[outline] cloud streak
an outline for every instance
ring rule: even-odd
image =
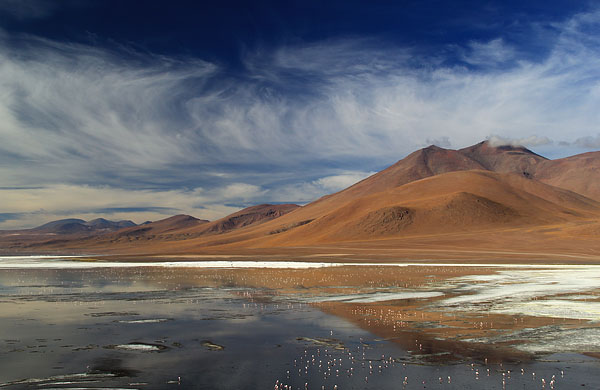
[[[40,208],[50,216],[70,210],[91,210],[124,208],[167,208],[211,219],[233,210],[225,205],[269,201],[306,202],[345,186],[431,142],[459,148],[489,138],[538,147],[556,157],[564,143],[583,151],[598,148],[600,93],[600,40],[591,32],[600,28],[600,13],[590,11],[553,26],[551,50],[542,58],[525,60],[503,37],[446,49],[462,62],[448,64],[439,58],[418,56],[413,49],[390,45],[374,39],[344,38],[255,51],[246,55],[242,73],[196,58],[172,58],[139,53],[127,47],[109,49],[52,41],[35,37],[0,35],[0,179],[5,187],[42,187],[29,190],[2,190],[2,213],[32,216],[22,223],[32,224]],[[138,217],[145,219],[162,217],[160,210],[156,209]],[[3,221],[0,228],[16,225]]]

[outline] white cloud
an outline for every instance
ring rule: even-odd
[[[598,133],[600,93],[600,52],[595,44],[586,45],[584,23],[597,23],[594,15],[579,15],[568,22],[548,57],[539,63],[523,61],[506,70],[473,73],[460,67],[411,67],[417,59],[406,49],[383,47],[370,40],[338,40],[282,48],[269,53],[249,56],[245,61],[250,73],[239,80],[225,75],[218,66],[201,61],[138,56],[125,60],[105,50],[28,38],[18,49],[6,44],[0,47],[3,62],[0,68],[0,133],[3,137],[2,150],[27,160],[57,167],[63,173],[82,176],[101,167],[118,174],[121,168],[133,173],[188,164],[224,163],[245,164],[260,162],[297,167],[316,159],[343,160],[357,156],[378,161],[394,161],[430,140],[461,146],[475,143],[494,133],[507,138],[524,138],[521,134],[535,134],[552,139],[562,139],[566,128],[577,138]],[[469,50],[473,57],[507,59],[512,49],[498,38],[487,43],[471,43]]]
[[[600,134],[599,134],[594,137],[595,136],[588,136],[579,138],[574,141],[573,144],[578,147],[586,149],[600,149]]]
[[[0,181],[5,186],[42,186],[51,200],[49,206],[39,190],[15,190],[10,202],[3,201],[1,212],[34,212],[42,207],[58,215],[67,210],[131,206],[170,207],[205,218],[228,211],[224,204],[270,201],[309,201],[318,196],[341,189],[376,167],[395,161],[429,142],[460,147],[479,142],[492,134],[510,143],[549,147],[553,140],[563,140],[584,148],[597,148],[600,118],[600,37],[589,32],[600,27],[600,12],[579,15],[553,27],[558,33],[547,56],[536,61],[519,59],[517,51],[501,38],[469,44],[464,59],[481,67],[476,73],[460,66],[441,66],[439,61],[420,58],[409,49],[394,47],[366,39],[342,39],[259,51],[244,58],[248,73],[234,77],[217,65],[195,59],[141,55],[123,47],[114,51],[82,45],[60,43],[26,36],[0,37]],[[292,181],[276,177],[274,171],[287,172]],[[173,190],[147,191],[147,187],[178,188]],[[331,165],[357,173],[341,173]],[[314,181],[315,171],[320,171],[323,178]],[[512,66],[504,68],[493,65],[506,62]],[[189,191],[181,188],[203,188]]]
[[[289,184],[278,186],[269,190],[268,195],[269,202],[295,202],[301,204],[307,203],[325,195],[340,191],[358,182],[375,173],[375,172],[352,171],[328,176],[313,180],[307,181],[301,181]]]
[[[489,66],[499,65],[515,59],[516,54],[514,49],[510,46],[506,44],[502,38],[497,38],[486,42],[472,41],[469,46],[469,49],[462,56],[462,60],[472,65]]]
[[[544,136],[540,137],[536,135],[531,136],[522,138],[509,138],[493,135],[488,138],[489,143],[493,146],[501,146],[506,145],[531,147],[548,145],[554,142],[548,138]]]
[[[0,53],[3,63],[0,67],[1,94],[3,99],[0,110],[0,132],[4,141],[0,148],[28,159],[69,164],[74,161],[89,162],[107,167],[123,164],[140,168],[151,168],[184,160],[194,152],[185,129],[187,125],[177,119],[172,105],[176,104],[185,90],[184,86],[215,71],[212,65],[197,60],[180,66],[176,61],[160,59],[147,66],[136,66],[125,64],[108,52],[80,45],[69,45],[34,39],[18,50],[3,46]]]
[[[376,172],[354,172],[324,177],[316,180],[311,183],[320,188],[327,193],[337,192],[350,186],[371,175]]]
[[[443,136],[438,139],[431,139],[427,138],[426,143],[428,145],[433,145],[431,144],[444,148],[450,148],[452,145],[449,137],[447,136]]]

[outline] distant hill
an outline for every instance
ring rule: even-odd
[[[111,246],[117,248],[122,245],[151,245],[157,242],[179,242],[205,236],[221,235],[226,233],[261,224],[279,217],[297,209],[299,205],[289,204],[274,205],[268,204],[252,206],[215,221],[202,220],[188,215],[178,215],[154,222],[150,222],[101,235],[90,237],[79,241],[83,246],[102,247]],[[60,245],[68,244],[61,240]]]
[[[99,218],[87,222],[80,219],[64,219],[50,222],[35,228],[22,230],[21,232],[47,234],[66,234],[89,233],[96,233],[110,231],[115,231],[126,227],[135,226],[137,225],[133,222],[128,220],[116,221],[110,221],[103,218]]]
[[[90,237],[103,235],[137,225],[133,222],[128,220],[116,221],[112,221],[102,218],[87,221],[80,219],[69,218],[49,222],[40,226],[31,229],[11,230],[0,231],[0,247],[7,251],[17,250],[45,243],[61,241],[65,243],[78,242]]]
[[[244,209],[213,222],[205,226],[201,231],[208,234],[213,233],[222,234],[233,230],[266,222],[282,216],[300,207],[295,204],[281,204],[277,205],[264,204],[253,206]]]
[[[143,241],[153,240],[158,238],[165,239],[176,237],[182,238],[189,237],[189,234],[179,237],[179,232],[190,230],[208,223],[209,221],[196,218],[192,216],[181,214],[161,220],[153,222],[146,222],[137,226],[120,230],[111,234],[104,235],[96,239],[103,242],[116,243],[120,242]]]
[[[494,253],[534,250],[538,253],[550,250],[584,253],[586,257],[600,252],[600,240],[594,239],[600,230],[600,152],[588,153],[557,160],[549,160],[523,147],[511,146],[495,146],[485,141],[458,151],[432,146],[414,152],[391,166],[339,192],[325,196],[301,207],[294,205],[260,205],[247,208],[213,222],[183,215],[85,237],[35,243],[36,250],[74,248],[84,251],[130,253],[196,253],[258,250],[285,251],[289,248],[332,248],[340,246],[362,250],[373,248],[390,252],[403,247],[430,249],[434,247],[459,248],[462,254],[474,248],[483,248]],[[39,228],[69,231],[90,227],[90,223],[79,220],[63,220]],[[104,220],[93,223],[105,227]]]

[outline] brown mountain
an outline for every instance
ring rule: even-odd
[[[97,238],[104,242],[109,241],[113,243],[118,242],[128,242],[142,240],[152,240],[157,238],[174,237],[178,237],[181,232],[200,226],[209,222],[208,220],[203,220],[187,215],[181,214],[161,220],[147,223],[137,226],[120,230],[114,233]]]
[[[443,173],[476,169],[485,170],[501,173],[514,173],[552,185],[573,191],[583,195],[600,201],[600,180],[592,180],[600,176],[600,152],[591,152],[555,160],[550,160],[535,153],[524,147],[507,145],[493,146],[486,140],[475,145],[458,150],[444,149],[433,145],[415,152],[386,169],[344,190],[350,196],[363,195],[396,187],[413,181]]]
[[[13,230],[0,231],[0,247],[7,248],[21,248],[36,244],[52,241],[57,241],[68,242],[75,241],[90,237],[98,236],[117,231],[124,228],[136,226],[134,222],[128,220],[116,221],[111,221],[103,218],[99,218],[89,221],[79,219],[71,218],[52,221],[37,227],[29,229]]]
[[[303,207],[292,205],[262,205],[250,207],[214,222],[200,221],[188,216],[180,216],[84,240],[49,244],[48,248],[78,248],[97,251],[113,251],[121,253],[208,253],[266,251],[281,253],[322,250],[330,251],[343,247],[355,253],[371,248],[379,248],[386,253],[409,251],[412,256],[447,256],[457,252],[457,259],[474,250],[495,253],[568,253],[591,257],[596,250],[600,255],[600,245],[595,238],[600,229],[599,176],[600,151],[557,160],[549,160],[525,148],[510,146],[494,147],[486,141],[460,150],[451,150],[431,146],[413,153],[386,169],[340,192],[325,196]]]
[[[14,230],[6,231],[0,231],[0,237],[12,236],[16,238],[20,236],[34,238],[32,237],[63,236],[75,236],[79,237],[97,235],[119,230],[127,227],[136,226],[134,222],[128,220],[114,221],[107,220],[103,218],[99,218],[89,221],[79,219],[71,218],[52,221],[37,227],[29,229]]]
[[[398,187],[353,199],[349,199],[344,191],[328,197],[325,201],[312,203],[262,228],[272,230],[268,232],[262,231],[270,237],[261,237],[254,242],[260,246],[274,246],[305,245],[346,241],[376,239],[401,235],[427,235],[545,225],[593,219],[600,217],[600,203],[570,191],[552,186],[514,174],[503,174],[479,170],[446,173],[415,181]],[[338,205],[322,212],[322,202]]]
[[[535,178],[543,182],[559,187],[568,189],[586,196],[600,201],[600,152],[591,152],[555,160],[549,160],[540,165],[535,172]]]
[[[600,174],[600,152],[591,152],[555,160],[546,159],[523,147],[503,146],[493,147],[487,141],[459,150],[461,154],[481,164],[485,169],[502,173],[517,173],[529,178],[535,179],[545,183],[570,190],[600,201],[600,180],[596,180]]]
[[[63,239],[49,241],[45,244],[37,246],[62,247],[78,246],[87,248],[112,249],[119,251],[125,250],[151,248],[157,245],[163,245],[167,242],[174,242],[178,243],[182,241],[196,239],[203,236],[218,235],[232,231],[260,224],[282,216],[299,207],[293,204],[285,204],[277,205],[264,204],[246,208],[216,221],[203,220],[187,215],[178,215],[161,220],[123,229],[112,233],[71,242]]]
[[[531,178],[539,164],[549,161],[548,159],[538,155],[524,147],[506,145],[493,147],[488,141],[484,141],[475,145],[461,149],[458,152],[468,158],[480,164],[484,169],[501,173],[516,173]]]
[[[207,234],[214,233],[220,234],[248,226],[260,224],[265,222],[282,216],[300,207],[295,204],[281,204],[277,205],[265,204],[249,207],[227,216],[204,226],[198,232]]]
[[[391,166],[380,172],[367,178],[356,184],[342,191],[347,197],[356,197],[374,193],[397,187],[413,181],[440,174],[455,171],[459,171],[479,169],[486,169],[481,164],[455,150],[445,149],[432,145],[414,152]]]

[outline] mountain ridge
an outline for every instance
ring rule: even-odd
[[[523,240],[509,232],[522,232],[523,236],[535,233],[544,245],[581,250],[572,246],[582,237],[588,240],[585,245],[600,249],[593,239],[595,231],[600,231],[600,183],[600,152],[593,152],[551,161],[523,147],[506,145],[497,147],[485,141],[459,150],[447,149],[432,145],[414,152],[385,169],[343,190],[322,197],[302,207],[295,205],[263,205],[252,206],[212,222],[183,215],[78,240],[59,240],[36,244],[36,248],[57,250],[69,248],[124,253],[181,253],[262,250],[293,248],[317,248],[323,245],[346,246],[354,242],[368,247],[385,242],[389,243],[388,251],[395,251],[393,242],[411,245],[411,241],[453,237],[477,237],[477,239],[457,239],[458,245],[467,247],[490,241],[495,245],[506,237],[501,249]]]

